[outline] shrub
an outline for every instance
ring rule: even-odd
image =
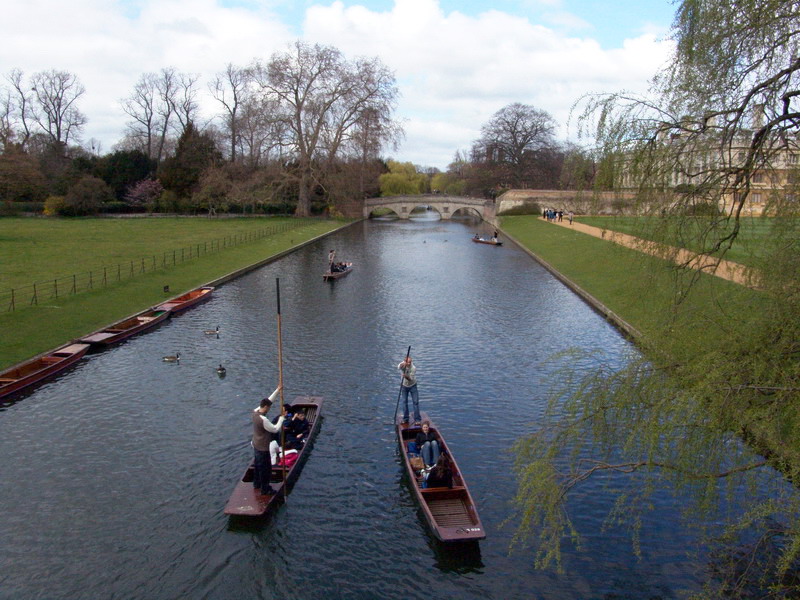
[[[65,213],[67,205],[63,196],[49,196],[44,203],[44,214],[48,216],[64,215]]]
[[[535,215],[539,216],[542,214],[542,210],[539,204],[535,202],[524,202],[523,204],[501,212],[500,215],[504,216],[525,215]]]
[[[85,176],[72,186],[66,194],[65,199],[69,214],[76,216],[80,216],[94,214],[98,212],[103,204],[114,200],[114,196],[109,186],[101,179],[89,176]]]

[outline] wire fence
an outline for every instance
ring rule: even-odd
[[[275,225],[265,229],[230,235],[163,252],[159,255],[153,255],[101,267],[79,273],[57,277],[53,279],[5,290],[0,290],[0,306],[6,306],[6,313],[21,307],[36,305],[40,303],[104,287],[147,273],[167,269],[185,262],[240,245],[257,241],[273,235],[301,227],[302,222]]]

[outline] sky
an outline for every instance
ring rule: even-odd
[[[257,58],[266,62],[274,52],[284,51],[295,40],[336,46],[348,58],[377,56],[395,75],[400,93],[396,114],[406,133],[398,148],[384,151],[386,157],[445,170],[458,150],[468,150],[494,112],[516,101],[549,112],[558,124],[557,139],[580,143],[570,109],[584,94],[621,91],[641,93],[669,58],[672,46],[668,38],[675,8],[672,0],[111,0],[12,0],[4,3],[0,29],[0,86],[12,69],[21,69],[26,76],[53,68],[75,74],[87,90],[77,106],[89,118],[81,139],[87,149],[93,140],[105,154],[122,137],[128,117],[121,109],[121,100],[130,94],[142,74],[168,67],[201,76],[202,114],[208,120],[221,111],[207,92],[207,83],[229,63],[243,67]]]

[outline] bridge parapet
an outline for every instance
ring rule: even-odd
[[[495,217],[495,206],[493,201],[484,199],[436,194],[424,195],[402,196],[391,196],[368,199],[364,201],[364,218],[369,218],[370,214],[377,208],[385,208],[391,210],[401,219],[409,219],[412,211],[419,207],[428,206],[436,210],[443,220],[449,220],[458,210],[465,210],[487,221],[493,222]]]

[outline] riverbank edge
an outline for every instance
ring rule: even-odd
[[[297,250],[361,222],[363,220],[354,220],[313,238],[292,246],[268,257],[246,266],[235,270],[213,280],[197,285],[196,288],[207,286],[219,287],[226,283],[261,267],[276,261],[288,255]],[[4,367],[2,371],[14,369],[28,362],[45,356],[69,343],[78,343],[80,339],[102,330],[112,324],[110,323],[105,326],[72,339],[66,340],[54,347],[37,354],[15,364]],[[116,322],[131,318],[150,308],[155,308],[155,306],[144,306],[139,310],[127,316],[120,318]],[[165,299],[161,304],[171,299]]]
[[[614,326],[628,339],[635,342],[642,339],[642,333],[572,280],[563,274],[528,247],[505,231],[498,225],[498,231],[509,240],[531,257],[584,301],[589,306]]]

